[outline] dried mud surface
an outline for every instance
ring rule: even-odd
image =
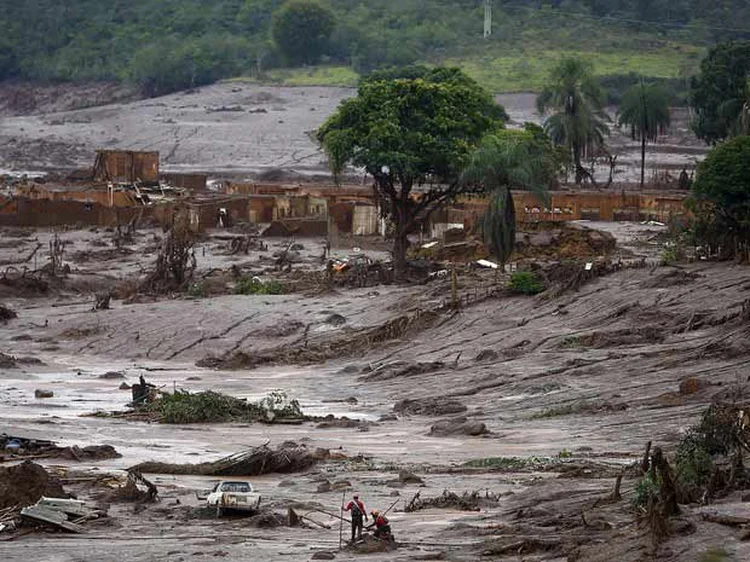
[[[311,135],[342,101],[356,92],[352,88],[267,86],[236,82],[226,82],[152,99],[136,99],[131,90],[110,85],[36,87],[21,84],[0,89],[0,140],[4,148],[0,156],[0,169],[18,172],[53,171],[91,166],[96,149],[155,150],[160,151],[162,168],[171,171],[209,171],[213,174],[243,176],[280,169],[285,170],[287,179],[329,174],[324,157]],[[674,108],[670,132],[648,149],[647,182],[670,173],[674,182],[684,166],[691,170],[708,149],[689,132],[687,110]],[[609,144],[618,161],[614,182],[634,182],[640,178],[640,147],[626,133],[613,126]],[[535,93],[496,95],[511,117],[511,126],[520,127],[525,121],[540,122],[535,110]],[[601,163],[595,168],[598,181],[607,182],[609,164]],[[614,124],[615,109],[610,110]]]
[[[85,535],[36,534],[0,544],[0,559],[14,561],[34,559],[119,561],[243,559],[307,561],[318,551],[334,551],[338,560],[357,560],[366,556],[339,549],[338,521],[311,509],[339,512],[342,481],[359,491],[369,508],[384,509],[399,499],[390,516],[400,548],[396,552],[368,554],[367,560],[575,560],[586,561],[695,560],[711,547],[722,547],[736,560],[750,559],[750,547],[734,528],[702,521],[703,510],[747,515],[747,506],[734,496],[708,507],[685,507],[677,529],[656,549],[630,506],[635,479],[626,473],[620,502],[609,499],[617,474],[639,459],[649,439],[669,450],[715,395],[747,380],[750,348],[748,328],[739,315],[750,288],[747,268],[725,264],[698,263],[677,267],[649,267],[619,271],[552,299],[496,295],[454,313],[438,312],[438,320],[317,364],[261,366],[255,369],[217,370],[195,366],[206,354],[292,352],[314,344],[335,349],[341,341],[416,311],[434,308],[450,293],[450,284],[437,281],[428,285],[337,290],[333,293],[164,300],[127,304],[114,299],[111,310],[92,312],[90,293],[3,299],[19,316],[0,325],[0,351],[18,357],[37,357],[43,365],[22,363],[0,370],[0,426],[10,433],[54,440],[63,445],[108,444],[123,457],[75,464],[76,470],[116,473],[143,461],[193,464],[212,461],[252,446],[293,441],[331,450],[332,458],[296,475],[269,474],[252,478],[268,507],[282,514],[291,505],[332,528],[255,528],[247,519],[200,517],[194,491],[209,488],[214,479],[199,476],[148,475],[160,490],[161,502],[145,506],[111,503],[109,524],[91,527]],[[81,415],[124,408],[131,393],[117,389],[123,381],[100,376],[114,370],[132,384],[142,374],[157,387],[217,391],[255,400],[278,388],[297,398],[307,414],[344,416],[364,423],[284,425],[238,424],[163,425]],[[631,254],[653,260],[659,251],[657,231],[643,225],[603,224]],[[408,513],[403,510],[414,494],[434,499],[447,490],[460,496],[476,491],[494,500],[480,503],[478,511],[430,508]],[[92,278],[127,276],[139,270],[140,250],[117,261],[78,264],[71,275]],[[437,421],[456,418],[487,428],[477,436],[430,434]],[[67,232],[79,251],[99,246],[103,233]],[[232,261],[210,240],[202,267],[227,267]],[[463,293],[488,280],[479,275],[459,280]],[[17,239],[30,246],[50,235],[39,230]],[[98,490],[81,485],[70,489],[83,498],[96,498]],[[20,250],[18,245],[0,249],[0,261]],[[286,336],[279,324],[308,327]],[[37,388],[53,390],[52,398],[35,399]],[[55,459],[40,463],[70,469],[71,463]],[[424,482],[398,477],[404,469],[417,474]],[[332,314],[342,315],[347,322],[327,323]],[[681,384],[691,376],[707,384]],[[308,241],[310,261],[319,249]]]

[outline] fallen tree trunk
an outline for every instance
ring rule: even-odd
[[[196,464],[174,464],[151,461],[142,463],[131,468],[143,473],[153,473],[187,475],[224,476],[248,476],[272,473],[285,473],[298,472],[309,468],[316,462],[316,458],[311,454],[305,446],[293,444],[284,444],[274,450],[265,445],[246,451],[234,454],[216,461]]]

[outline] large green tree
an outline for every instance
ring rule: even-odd
[[[750,101],[750,41],[739,41],[720,44],[712,48],[701,64],[700,74],[692,79],[690,101],[695,113],[692,127],[697,136],[708,143],[713,144],[738,132],[738,126],[742,125],[741,120],[743,109]]]
[[[645,169],[646,147],[647,142],[655,142],[659,136],[664,133],[670,124],[670,96],[663,87],[656,85],[647,85],[641,80],[639,84],[633,86],[625,92],[620,108],[618,119],[619,125],[629,127],[633,140],[641,140],[641,163],[640,186],[643,187],[645,178]]]
[[[477,150],[473,152],[467,166],[462,173],[462,180],[465,184],[480,186],[490,197],[488,207],[482,219],[482,230],[485,243],[500,264],[505,264],[509,260],[515,244],[516,222],[516,214],[511,189],[533,191],[543,199],[548,198],[548,188],[557,171],[555,162],[554,149],[543,139],[536,135],[534,128],[523,130],[502,130],[491,133],[484,138]]]
[[[328,46],[331,35],[335,27],[335,21],[333,13],[314,0],[289,0],[274,14],[272,24],[272,34],[274,41],[289,62],[311,64],[317,62]]]
[[[395,279],[404,279],[406,262],[407,236],[436,209],[459,194],[477,187],[461,181],[461,173],[482,137],[490,131],[501,128],[506,117],[503,108],[495,103],[490,95],[458,69],[435,68],[410,77],[366,80],[361,83],[356,97],[344,101],[335,113],[319,128],[317,136],[328,155],[332,170],[337,174],[348,164],[364,169],[374,179],[373,188],[384,215],[390,217],[395,227],[393,253]]]
[[[604,96],[598,80],[593,76],[590,65],[576,58],[565,58],[552,70],[548,82],[537,99],[537,110],[542,115],[550,114],[544,119],[544,129],[555,143],[565,147],[570,153],[575,169],[575,181],[578,185],[587,179],[593,181],[593,177],[583,166],[582,159],[597,152],[604,144],[604,137],[610,132],[606,124],[608,119],[604,109]]]
[[[739,136],[718,144],[713,148],[702,162],[698,164],[696,178],[692,186],[693,208],[697,218],[696,232],[698,236],[698,242],[710,246],[724,257],[734,257],[738,254],[747,259],[750,254],[750,136]]]

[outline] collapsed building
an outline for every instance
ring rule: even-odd
[[[58,180],[32,180],[24,178],[7,185],[4,192],[0,191],[0,226],[21,226],[44,227],[71,225],[111,227],[133,223],[168,225],[177,210],[186,210],[190,218],[190,228],[195,231],[241,223],[262,226],[266,234],[272,236],[334,236],[339,233],[364,236],[386,233],[387,223],[382,217],[371,188],[360,185],[307,184],[291,185],[254,182],[221,181],[209,183],[207,174],[170,172],[160,172],[158,152],[145,152],[102,150],[97,152],[94,166]],[[635,192],[622,190],[598,191],[552,191],[547,202],[528,192],[514,192],[518,223],[577,220],[678,221],[686,218],[685,193],[672,191]],[[488,204],[485,196],[462,196],[432,215],[428,223],[421,226],[422,235],[442,239],[447,231],[474,229]]]

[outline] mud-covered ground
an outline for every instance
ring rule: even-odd
[[[685,506],[677,529],[656,547],[631,506],[635,478],[626,471],[620,501],[609,500],[617,474],[640,458],[649,439],[669,452],[716,393],[727,393],[747,382],[750,344],[739,315],[750,288],[746,267],[699,262],[679,267],[657,267],[663,237],[658,226],[599,223],[617,237],[630,262],[646,257],[647,267],[621,270],[554,298],[499,295],[482,298],[479,290],[496,282],[491,272],[466,272],[459,277],[459,293],[481,296],[456,314],[439,307],[450,294],[450,283],[443,278],[418,286],[299,291],[292,294],[122,301],[114,299],[111,310],[92,311],[93,290],[147,269],[153,260],[152,231],[140,234],[129,255],[114,260],[87,253],[109,249],[111,232],[73,231],[61,234],[70,242],[65,260],[72,268],[65,293],[2,298],[19,316],[0,326],[0,351],[20,358],[17,366],[0,369],[0,427],[9,433],[54,440],[63,445],[112,444],[123,457],[99,462],[39,461],[79,471],[118,472],[145,460],[179,463],[209,461],[270,441],[274,446],[288,440],[333,451],[338,457],[299,474],[273,474],[252,478],[267,507],[282,512],[293,502],[338,513],[341,491],[318,492],[322,480],[349,482],[371,508],[386,508],[399,499],[389,516],[401,547],[394,553],[362,555],[340,550],[338,520],[315,511],[309,515],[330,528],[253,528],[242,518],[217,519],[199,513],[195,491],[209,487],[213,479],[195,476],[152,475],[162,499],[155,505],[110,504],[107,522],[88,525],[86,535],[35,534],[0,543],[2,560],[212,560],[310,560],[317,551],[332,551],[338,560],[584,560],[588,561],[695,560],[708,549],[721,547],[736,561],[750,559],[750,549],[738,529],[701,520],[703,512],[749,515],[738,494],[709,506]],[[227,424],[169,425],[81,415],[123,409],[131,396],[119,384],[136,382],[140,374],[162,389],[214,390],[254,400],[277,388],[298,399],[306,414],[345,416],[360,422],[325,428],[313,422],[300,425]],[[198,246],[199,272],[237,265],[264,276],[261,252],[231,257],[219,232]],[[408,513],[403,509],[417,491],[423,499],[438,496],[445,490],[490,496],[476,512],[434,508]],[[204,358],[237,353],[277,355],[277,364],[250,369],[212,369],[195,366]],[[39,243],[46,245],[51,232],[29,231],[1,239],[0,263],[26,256]],[[322,240],[303,240],[297,269],[314,274]],[[420,319],[375,341],[369,336],[398,318]],[[73,477],[69,488],[93,503],[99,492]],[[421,476],[425,484],[401,484],[397,474],[406,468]],[[419,414],[393,410],[405,398],[425,405]],[[689,376],[701,382],[690,391],[679,384]],[[53,390],[53,398],[35,399],[35,389]],[[484,423],[486,431],[473,437],[466,427]],[[340,243],[333,254],[350,254],[352,244]],[[122,372],[124,379],[101,377],[112,370]],[[43,364],[23,362],[29,356]]]
[[[162,169],[173,171],[207,171],[215,175],[249,175],[282,168],[290,178],[328,174],[324,157],[311,135],[344,99],[356,93],[349,88],[263,86],[238,82],[227,82],[153,99],[137,100],[130,91],[109,85],[93,85],[87,88],[71,87],[28,88],[25,97],[22,85],[0,89],[0,114],[5,115],[0,124],[0,171],[54,171],[91,166],[96,149],[156,150],[160,152]],[[686,109],[674,108],[670,132],[649,148],[647,182],[668,172],[675,181],[684,165],[690,170],[707,150],[688,130]],[[640,148],[629,135],[613,126],[608,145],[618,157],[615,182],[637,181],[640,173]],[[539,122],[534,93],[497,95],[511,117],[511,126],[520,126],[526,121]],[[595,168],[599,181],[607,181],[609,165],[602,161]],[[610,111],[614,126],[616,110]]]

